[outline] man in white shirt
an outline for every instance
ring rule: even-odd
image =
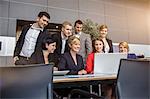
[[[45,28],[48,24],[50,19],[50,15],[46,12],[40,12],[38,15],[37,20],[36,18],[36,23],[32,24],[33,25],[28,25],[24,27],[20,36],[16,44],[16,46],[14,52],[14,63],[17,65],[23,65],[32,64],[32,57],[34,53],[42,50],[41,45],[43,39],[47,34],[48,36],[48,33],[46,29]]]
[[[69,47],[67,41],[68,41],[68,37],[72,35],[72,24],[70,22],[66,21],[64,23],[63,21],[61,32],[58,33],[53,35],[53,37],[56,41],[57,47],[56,45],[56,50],[55,51],[59,56],[65,52],[68,52],[69,51]]]

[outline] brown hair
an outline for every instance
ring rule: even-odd
[[[105,52],[104,49],[104,44],[103,40],[99,38],[96,38],[92,40],[92,44],[93,52],[96,52],[95,45],[96,40],[97,41],[101,41],[103,43],[103,47],[102,51]]]
[[[80,20],[76,20],[78,21],[75,21],[74,28],[76,25],[77,24],[82,24],[84,23]]]

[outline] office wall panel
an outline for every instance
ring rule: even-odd
[[[10,2],[6,1],[0,0],[0,17],[6,17],[7,19],[8,15],[9,3]]]
[[[43,6],[39,6],[35,5],[22,3],[14,2],[10,2],[10,7],[9,11],[10,9],[9,13],[10,11],[9,17],[19,19],[31,20],[35,20],[35,19],[37,15],[40,11],[47,11],[47,8]]]
[[[44,5],[42,6],[47,6],[47,4],[48,0],[11,0],[11,2],[16,2],[20,3],[18,2],[25,4],[29,4],[38,5],[42,5],[40,6]]]
[[[60,9],[56,8],[58,9],[54,8],[49,8],[48,11],[50,13],[51,17],[51,22],[60,23],[64,22],[65,21],[69,21],[73,23],[74,23],[75,20],[78,19],[78,13],[76,11],[68,10]]]
[[[0,36],[7,36],[8,34],[8,19],[4,18],[0,18]]]
[[[106,23],[110,28],[115,29],[121,30],[124,31],[126,30],[127,32],[127,19],[124,17],[125,18],[113,16],[106,16]]]
[[[127,41],[127,43],[129,39],[128,35],[128,31],[123,30],[119,30],[112,28],[110,28],[110,31],[108,33],[108,38],[110,38],[113,42],[114,43],[118,43],[122,41]]]
[[[79,0],[79,10],[80,12],[84,12],[94,14],[94,13],[97,14],[104,15],[104,4],[103,0]],[[86,17],[86,16],[85,15],[85,17]]]
[[[131,8],[127,8],[127,13],[128,17],[127,15],[128,24],[129,38],[129,42],[133,43],[137,43],[146,44],[148,43],[148,27],[147,23],[148,17],[147,12],[144,10],[135,9]]]
[[[126,0],[103,0],[106,2],[110,4],[121,5],[119,6],[124,6]]]
[[[148,8],[148,4],[149,0],[123,0],[126,2],[124,4],[128,7],[140,9],[147,9]]]
[[[122,18],[126,17],[126,9],[124,5],[120,5],[108,3],[109,4],[105,4],[105,13],[107,16],[111,16],[122,17],[120,18],[124,17]]]
[[[83,20],[90,19],[94,22],[100,24],[104,24],[105,22],[104,16],[102,15],[97,14],[87,13],[80,12],[79,15],[81,20],[82,19]]]
[[[58,8],[65,9],[67,9],[70,10],[68,9],[73,10],[78,10],[78,0],[48,0],[48,6]]]
[[[9,19],[8,24],[8,29],[7,27],[8,31],[8,36],[11,37],[16,37],[16,19]]]

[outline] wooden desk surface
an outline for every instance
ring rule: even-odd
[[[89,75],[91,76],[79,75],[79,78],[76,74],[75,78],[74,76],[68,76],[70,75],[66,76],[54,76],[53,79],[53,83],[60,83],[64,82],[62,83],[67,82],[73,82],[86,81],[99,80],[115,80],[117,77],[117,75],[109,75],[111,74],[107,75],[106,74],[104,75],[92,75],[94,76]]]

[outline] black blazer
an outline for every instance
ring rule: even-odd
[[[60,31],[59,33],[55,34],[52,35],[53,38],[56,42],[56,46],[55,53],[57,53],[59,57],[61,54],[62,44],[62,40],[61,33]],[[65,52],[69,52],[69,48],[70,49],[68,44],[68,40],[67,39],[65,46]]]
[[[112,40],[111,40],[107,38],[106,41],[107,41],[110,48],[109,51],[109,53],[113,53],[113,47]]]
[[[43,56],[43,51],[36,53],[33,54],[31,60],[30,59],[31,63],[32,64],[45,64],[44,55]],[[54,54],[56,53],[50,53],[48,57],[49,63],[53,63],[56,68],[58,64],[58,57]]]
[[[14,52],[14,57],[16,56],[20,56],[19,55],[22,49],[24,43],[25,37],[27,33],[28,30],[30,29],[31,25],[28,25],[24,27],[20,36],[16,44],[16,46]],[[36,46],[35,47],[35,51],[34,52],[41,51],[42,50],[41,45],[43,38],[48,35],[48,32],[45,28],[42,33],[42,31],[41,31],[37,39]],[[33,54],[34,54],[35,53],[33,53]]]
[[[78,54],[76,55],[77,61],[77,65],[75,65],[75,63],[72,57],[70,52],[67,52],[62,55],[58,64],[58,69],[61,70],[69,70],[71,71],[67,74],[78,74],[78,71],[82,70],[83,68],[84,70],[84,65],[82,56]]]

